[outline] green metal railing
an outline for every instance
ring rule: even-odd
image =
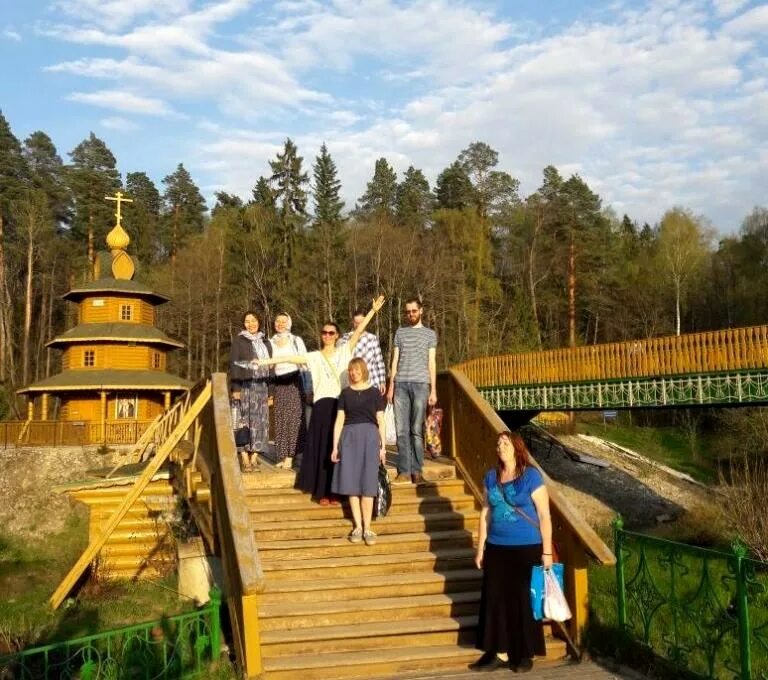
[[[624,634],[675,668],[679,677],[717,679],[768,680],[768,564],[748,558],[745,547],[736,543],[730,553],[696,547],[624,530],[621,517],[614,521],[618,623]]]
[[[221,592],[214,588],[209,604],[197,611],[80,638],[24,650],[12,655],[0,657],[0,677],[4,680],[142,680],[193,678],[207,675],[212,662],[218,659],[221,647],[221,627],[220,622]]]

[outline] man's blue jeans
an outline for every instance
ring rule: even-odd
[[[394,394],[394,410],[397,438],[398,454],[397,469],[400,474],[418,474],[422,472],[424,456],[424,427],[427,403],[430,390],[430,383],[404,382],[395,381]]]

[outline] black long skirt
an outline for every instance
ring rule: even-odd
[[[305,447],[299,471],[296,478],[295,488],[311,494],[314,499],[318,499],[330,496],[330,486],[332,477],[333,465],[330,459],[333,442],[333,430],[336,416],[338,399],[333,398],[324,398],[314,402],[312,416],[308,429]]]
[[[534,620],[530,598],[530,580],[533,566],[541,563],[542,545],[503,546],[486,543],[483,561],[483,576],[476,648],[487,652],[508,653],[511,666],[517,666],[523,660],[546,654],[543,629],[541,623]]]

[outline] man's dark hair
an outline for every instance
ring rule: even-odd
[[[367,312],[362,310],[358,308],[353,311],[351,319],[352,318],[354,318],[358,316],[362,316],[365,317],[367,313]]]
[[[416,304],[420,310],[423,306],[420,299],[419,298],[414,296],[405,300],[405,305],[412,304]]]

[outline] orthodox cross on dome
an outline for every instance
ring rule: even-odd
[[[105,200],[116,201],[116,224],[106,237],[106,242],[112,254],[113,259],[112,268],[114,278],[119,279],[131,279],[135,271],[134,265],[130,257],[125,251],[130,242],[130,237],[122,226],[121,203],[132,203],[133,200],[125,197],[120,191],[117,191],[115,196],[105,196]]]
[[[126,198],[123,193],[119,191],[117,191],[115,196],[106,196],[105,199],[116,202],[116,210],[115,214],[116,218],[116,226],[121,226],[121,203],[132,203],[133,199]]]

